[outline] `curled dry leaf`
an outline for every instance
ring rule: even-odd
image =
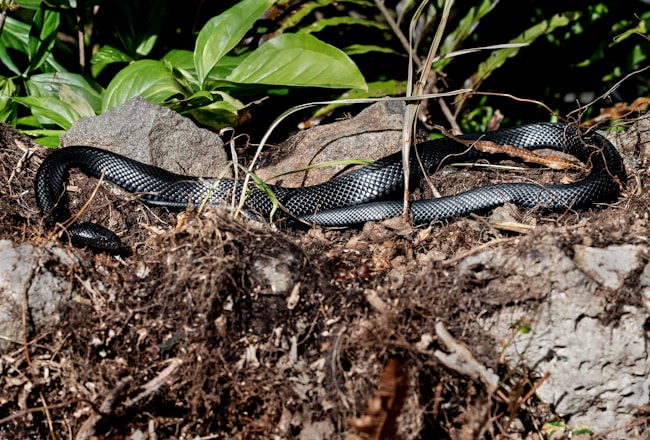
[[[397,419],[404,404],[408,387],[407,373],[399,361],[393,359],[388,362],[380,377],[379,386],[374,397],[368,400],[368,405],[365,413],[360,417],[347,420],[349,424],[357,431],[359,435],[349,435],[346,440],[356,440],[360,439],[371,440],[390,440],[396,438],[397,428]]]

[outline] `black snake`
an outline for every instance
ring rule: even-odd
[[[581,181],[563,185],[543,185],[532,183],[495,184],[440,198],[411,202],[411,213],[414,224],[453,218],[511,203],[524,207],[540,206],[549,209],[566,209],[613,200],[626,180],[626,173],[620,156],[611,143],[597,133],[585,133],[569,124],[538,123],[490,132],[458,136],[465,141],[481,140],[533,150],[547,148],[571,154],[592,169]],[[197,206],[206,201],[211,205],[224,205],[232,199],[232,192],[241,193],[243,183],[227,179],[203,178],[180,175],[93,147],[74,146],[56,150],[45,159],[38,170],[35,182],[36,200],[42,212],[53,222],[64,222],[69,216],[62,196],[69,169],[75,166],[90,176],[103,178],[139,195],[148,204],[182,209],[190,205]],[[403,206],[400,196],[404,183],[401,153],[396,153],[319,185],[296,188],[269,186],[281,206],[292,216],[311,224],[326,226],[352,225],[401,215]],[[450,138],[442,138],[421,143],[416,147],[425,169],[434,171],[446,163],[496,158]],[[71,226],[67,232],[76,243],[114,250],[119,244],[114,234],[102,237],[109,230],[94,224]],[[250,184],[244,210],[267,221],[277,205],[265,192]],[[414,157],[411,164],[412,181],[417,181],[422,171]]]

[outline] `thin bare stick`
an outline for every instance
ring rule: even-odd
[[[395,21],[390,13],[386,8],[383,0],[375,0],[375,3],[380,11],[384,16],[386,20],[391,28],[393,32],[397,37],[404,48],[406,52],[411,52],[410,48],[411,46],[409,42],[404,35],[399,26]],[[419,69],[423,68],[422,67],[422,63],[416,56],[413,60]]]
[[[127,406],[131,406],[146,397],[156,392],[163,385],[169,381],[177,369],[182,365],[183,361],[179,358],[175,358],[170,361],[170,364],[153,379],[142,386],[143,391],[141,392],[127,403]]]
[[[80,71],[82,75],[86,72],[86,51],[84,23],[85,0],[77,0],[76,16],[77,34],[78,46],[78,50]]]
[[[650,65],[630,73],[624,77],[619,81],[612,86],[612,87],[599,97],[587,104],[571,112],[568,116],[570,116],[576,113],[581,114],[586,109],[594,103],[610,95],[613,91],[617,89],[620,85],[631,77],[641,73],[649,69],[650,69]]]
[[[541,106],[542,107],[559,120],[565,121],[565,119],[555,112],[543,102],[532,99],[522,98],[517,97],[511,94],[504,93],[488,92],[483,92],[473,91],[469,93],[474,95],[491,96],[499,96],[508,98],[516,101],[530,103]]]
[[[120,380],[114,388],[107,395],[99,408],[98,412],[90,416],[83,424],[76,435],[75,440],[90,440],[95,434],[96,426],[100,421],[113,412],[113,408],[115,404],[121,397],[125,390],[128,388],[132,381],[132,376],[126,376]]]
[[[418,96],[423,95],[426,85],[427,80],[431,70],[433,61],[438,50],[450,12],[454,0],[446,0],[443,9],[442,16],[427,57],[418,82],[414,92],[412,83],[413,73],[413,57],[412,40],[417,21],[429,0],[424,0],[419,6],[410,23],[409,36],[409,55],[407,97]],[[402,142],[402,156],[404,179],[404,196],[403,200],[404,204],[403,216],[405,221],[408,221],[409,213],[410,160],[410,152],[415,130],[416,118],[419,110],[420,100],[407,104],[404,118]]]

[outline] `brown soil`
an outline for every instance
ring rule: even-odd
[[[633,145],[622,153],[628,164],[629,184],[617,203],[588,210],[557,213],[513,211],[514,220],[532,226],[527,234],[498,230],[478,216],[417,229],[394,222],[368,224],[361,230],[276,230],[214,210],[182,216],[149,207],[102,187],[83,216],[115,229],[133,249],[132,255],[113,256],[60,245],[81,257],[78,267],[48,267],[69,281],[69,296],[61,300],[59,324],[54,328],[32,330],[25,345],[17,344],[1,356],[0,437],[7,438],[128,438],[139,430],[146,438],[337,439],[352,437],[389,439],[395,427],[403,439],[543,438],[543,424],[554,418],[552,408],[527,395],[542,374],[500,360],[498,342],[487,337],[475,323],[478,314],[489,314],[511,301],[536,302],[535,296],[522,289],[488,294],[476,282],[456,273],[456,263],[464,256],[498,245],[523,255],[548,233],[567,246],[588,242],[595,246],[635,242],[635,233],[650,210],[649,178],[650,146]],[[34,201],[32,184],[42,150],[24,162],[24,148],[34,144],[5,126],[0,128],[0,238],[45,247],[48,235]],[[434,329],[438,321],[469,347],[477,360],[504,378],[504,391],[493,394],[479,381],[449,370],[429,354],[435,349],[444,349]],[[453,192],[480,185],[501,176],[495,171],[450,174],[445,183]],[[72,196],[72,211],[78,210],[98,183],[76,172],[71,178],[79,193]],[[611,302],[633,302],[624,288],[612,294]],[[377,414],[368,409],[369,401],[380,406]],[[647,422],[648,413],[639,412],[639,420]],[[269,273],[279,273],[279,279],[269,280]]]

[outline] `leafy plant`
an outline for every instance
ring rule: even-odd
[[[407,55],[412,50],[417,69],[421,69],[443,11],[444,0],[427,1],[303,0],[200,2],[201,11],[162,0],[85,0],[22,0],[19,4],[0,0],[3,11],[0,27],[0,118],[39,138],[42,143],[57,144],[57,135],[80,117],[101,113],[137,94],[191,116],[208,127],[236,126],[248,119],[248,109],[264,97],[282,101],[281,109],[267,120],[254,120],[263,128],[281,110],[306,101],[405,95],[408,88]],[[617,7],[617,0],[593,0],[574,13],[558,2],[501,0],[457,0],[453,6],[426,91],[454,90],[467,87],[540,100],[561,114],[577,106],[567,96],[599,96],[616,81],[647,64],[649,12]],[[453,102],[434,100],[423,106],[434,122],[445,116],[449,123],[471,131],[484,129],[498,108],[513,119],[537,119],[532,110],[525,114],[492,96],[473,101],[471,94]],[[630,102],[646,90],[650,82],[646,73],[632,85],[620,87],[615,97]],[[420,4],[422,12],[414,24],[412,49],[408,42],[408,25]],[[336,104],[316,110],[315,121],[332,112]],[[310,98],[295,92],[297,87],[310,87]],[[224,2],[235,5],[224,12]],[[492,47],[475,53],[472,49]]]
[[[139,32],[131,31],[128,26],[119,26],[120,39],[126,51],[107,45],[97,51],[91,62],[103,67],[128,60],[128,65],[117,72],[104,89],[82,74],[69,72],[54,60],[52,52],[64,9],[54,10],[39,2],[30,26],[8,16],[0,42],[0,60],[16,76],[3,78],[0,115],[26,129],[31,135],[41,136],[40,141],[47,144],[59,143],[55,135],[69,128],[79,117],[102,113],[138,95],[156,103],[166,104],[182,112],[188,112],[205,125],[216,127],[236,124],[240,113],[246,106],[232,95],[247,90],[266,90],[276,87],[318,87],[366,89],[365,79],[351,59],[341,51],[308,34],[280,34],[253,50],[246,48],[240,53],[230,54],[267,8],[273,4],[273,0],[243,0],[221,14],[209,20],[198,34],[193,51],[178,49],[172,50],[160,60],[142,58],[151,52],[162,21],[155,20]],[[22,70],[9,53],[9,48],[27,56],[28,63]],[[32,113],[28,116],[19,118],[15,104],[23,105]],[[25,96],[18,96],[22,90],[15,86],[16,80],[24,85]],[[121,2],[127,10],[138,9],[130,2]]]

